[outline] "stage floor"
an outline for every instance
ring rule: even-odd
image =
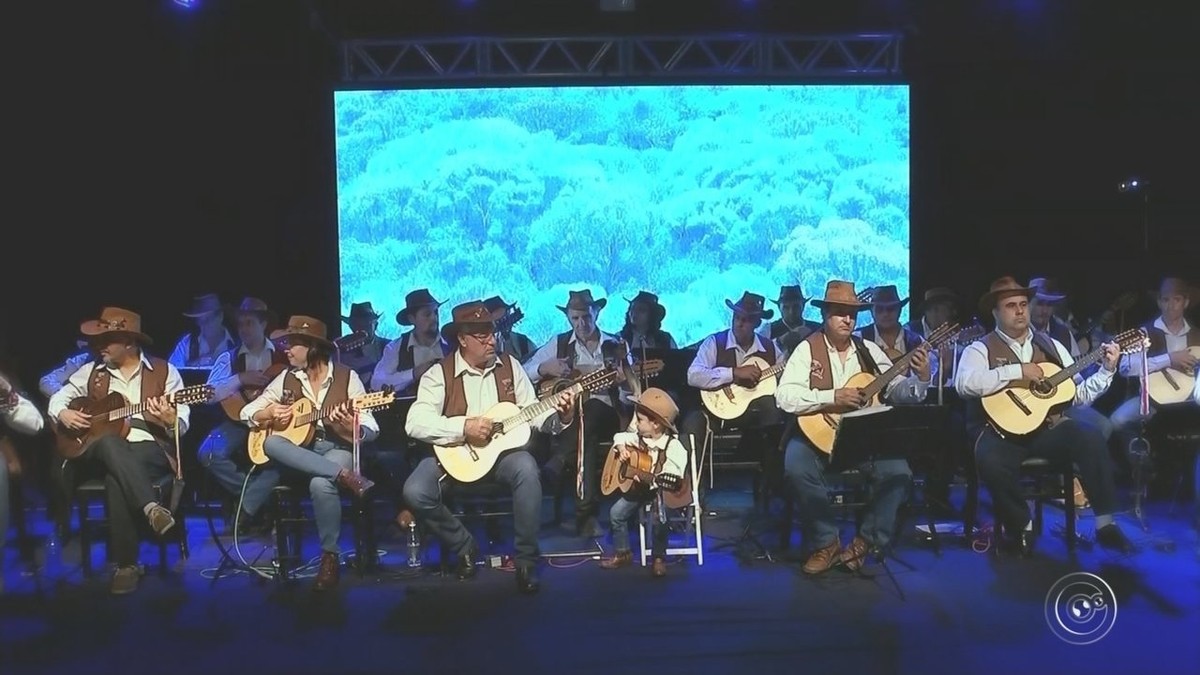
[[[890,563],[905,599],[877,565],[867,568],[868,579],[837,570],[813,579],[800,573],[797,551],[755,560],[751,548],[719,549],[752,521],[768,549],[778,549],[773,521],[750,513],[748,492],[735,486],[711,493],[707,504],[717,515],[705,520],[707,555],[702,568],[691,558],[671,565],[666,579],[652,579],[642,566],[607,572],[590,559],[559,559],[541,568],[542,591],[535,597],[517,595],[511,572],[486,568],[470,583],[438,575],[434,565],[409,578],[399,531],[383,529],[381,571],[362,578],[344,567],[342,588],[324,595],[312,592],[306,579],[291,587],[261,583],[244,574],[211,581],[201,575],[216,564],[218,554],[202,516],[189,520],[192,555],[179,572],[160,578],[152,566],[136,595],[109,596],[105,574],[85,583],[80,577],[76,544],[66,546],[67,572],[56,584],[24,572],[10,544],[0,605],[0,658],[5,673],[208,673],[667,672],[706,672],[995,673],[1116,672],[1193,673],[1200,653],[1200,545],[1180,506],[1172,519],[1161,504],[1149,509],[1153,536],[1139,532],[1131,516],[1120,517],[1121,525],[1147,549],[1131,559],[1084,547],[1071,563],[1061,539],[1046,531],[1035,559],[972,550],[962,539],[946,539],[940,557],[909,528],[896,554],[915,569]],[[1086,647],[1068,644],[1051,632],[1044,610],[1048,592],[1066,574],[1083,571],[1099,575],[1116,592],[1117,616],[1107,636]],[[1177,545],[1171,553],[1151,545],[1167,539]],[[1092,533],[1090,517],[1079,526],[1086,536]],[[1062,524],[1050,510],[1048,530]],[[143,560],[154,561],[151,547],[144,548]],[[563,538],[548,526],[545,539]]]

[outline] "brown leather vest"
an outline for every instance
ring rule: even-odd
[[[462,377],[455,374],[456,352],[440,360],[445,385],[442,415],[448,418],[467,415],[468,406]],[[491,373],[495,383],[499,402],[516,403],[514,374],[512,357],[506,355],[499,358],[495,367]],[[486,411],[477,411],[481,414]]]
[[[911,351],[926,341],[920,334],[911,330],[906,326],[902,326],[901,329],[903,335],[904,345],[904,352]],[[861,331],[862,338],[867,341],[877,342],[877,331],[875,325],[870,325],[863,328]]]
[[[817,331],[804,340],[810,345],[811,360],[813,364],[810,370],[809,388],[819,390],[835,390],[832,374],[830,357],[823,331]],[[861,371],[870,374],[879,374],[878,367],[861,337],[852,335],[851,339],[858,359]]]
[[[329,366],[333,371],[333,378],[320,409],[330,409],[348,400],[348,387],[351,370],[347,367],[336,363]],[[283,385],[285,400],[289,405],[305,397],[302,384],[295,372],[289,371],[285,374]],[[325,430],[331,435],[348,445],[352,445],[353,441],[340,435],[334,430],[332,425],[328,425]]]
[[[169,367],[166,361],[153,356],[145,356],[151,368],[142,367],[141,374],[139,403],[147,400],[164,394]],[[108,395],[110,388],[111,376],[108,370],[102,364],[95,367],[88,381],[87,396],[94,399],[101,399]],[[158,424],[146,424],[136,420],[130,420],[131,425],[146,431],[162,442],[172,441],[163,427]],[[143,417],[154,419],[148,412],[144,412]]]
[[[715,367],[738,368],[736,346],[728,344],[729,331],[723,331],[714,335],[716,344],[716,350]],[[768,366],[774,366],[777,358],[775,346],[773,340],[764,338],[756,334],[756,338],[763,345],[765,352],[764,360],[766,360]]]
[[[989,368],[994,369],[1008,365],[1018,365],[1023,363],[1000,335],[994,331],[981,339],[987,350]],[[1036,331],[1032,332],[1032,357],[1030,363],[1050,362],[1062,368],[1061,359],[1048,334]],[[979,398],[966,401],[966,425],[969,439],[978,439],[986,424],[987,419]]]

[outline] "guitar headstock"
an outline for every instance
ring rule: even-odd
[[[370,338],[365,331],[358,331],[338,338],[333,341],[338,351],[348,351],[360,348],[364,346],[370,342]]]
[[[648,378],[657,376],[662,372],[665,367],[665,362],[661,359],[646,359],[648,360],[636,362],[633,367],[635,374]]]
[[[200,384],[183,388],[171,395],[171,401],[176,405],[189,405],[202,404],[212,400],[215,396],[215,389],[212,385],[204,384]]]
[[[661,473],[655,477],[655,482],[659,487],[668,491],[673,491],[679,488],[682,482],[682,477],[673,474]]]
[[[619,380],[618,372],[615,369],[609,368],[595,371],[580,378],[577,383],[583,392],[593,392],[612,387],[616,385]]]
[[[869,287],[856,294],[856,298],[858,302],[866,303],[870,303],[872,300],[874,289],[873,287]]]
[[[353,399],[353,407],[358,410],[369,410],[388,406],[395,402],[396,396],[394,390],[391,386],[386,386],[378,392],[369,392]]]
[[[506,315],[495,322],[495,327],[496,331],[501,333],[509,331],[514,325],[522,320],[525,316],[522,310],[517,305],[513,305],[511,311]]]
[[[984,336],[988,331],[984,326],[977,322],[966,328],[961,329],[954,334],[952,340],[961,344],[972,342]]]
[[[1139,352],[1149,347],[1149,341],[1147,331],[1143,328],[1137,328],[1123,332],[1112,338],[1111,342],[1115,343],[1123,354],[1129,354]]]

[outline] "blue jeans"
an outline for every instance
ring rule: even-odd
[[[241,509],[248,515],[254,516],[267,500],[273,488],[279,483],[280,475],[277,468],[269,464],[257,467],[246,484],[246,475],[231,458],[232,453],[245,453],[250,430],[244,426],[227,420],[211,432],[202,443],[198,452],[199,461],[223,489],[231,495],[242,496]],[[243,496],[243,484],[246,489]]]
[[[839,540],[839,531],[825,478],[828,462],[827,457],[813,449],[803,438],[796,436],[787,443],[784,460],[784,476],[799,504],[805,537],[812,536],[812,546],[814,550],[826,547]],[[911,482],[911,471],[906,460],[891,459],[864,463],[857,467],[870,481],[870,495],[859,533],[870,545],[883,548],[889,544],[894,533],[897,511],[905,499]]]
[[[629,543],[628,528],[629,520],[637,516],[639,510],[648,502],[652,501],[657,496],[652,492],[647,493],[625,494],[612,505],[610,512],[610,524],[614,547],[618,553],[629,552],[631,548]],[[651,531],[652,548],[651,555],[655,558],[665,558],[669,529],[667,525],[659,523],[656,516],[647,517],[646,525]]]
[[[265,453],[272,461],[310,477],[309,488],[322,552],[339,553],[338,543],[341,523],[341,503],[335,479],[343,469],[350,470],[353,466],[353,453],[327,440],[315,441],[311,450],[302,448],[278,435],[271,435],[264,443]]]

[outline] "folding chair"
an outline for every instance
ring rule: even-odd
[[[666,524],[657,524],[661,527],[669,527],[671,522],[687,522],[691,531],[686,546],[671,547],[669,540],[666,555],[696,555],[699,566],[704,564],[704,546],[702,534],[702,513],[699,502],[698,477],[699,479],[695,450],[695,437],[690,437],[688,465],[685,478],[689,481],[691,490],[691,503],[682,509],[675,509],[676,512],[682,512],[682,517],[668,513]],[[639,524],[639,536],[641,565],[645,567],[650,553],[647,544],[647,519],[652,518],[653,502],[645,505],[640,512]]]

